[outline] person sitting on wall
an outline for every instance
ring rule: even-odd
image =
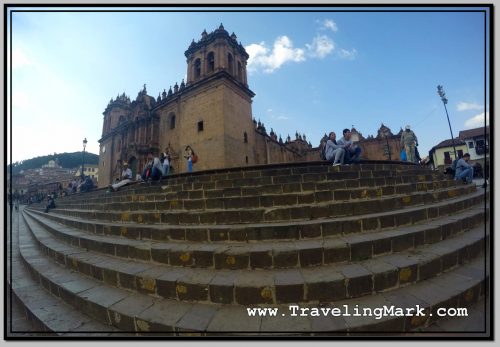
[[[124,186],[133,182],[133,177],[132,170],[128,167],[128,163],[127,162],[123,162],[123,167],[121,175],[122,179],[122,180],[114,184],[110,184],[109,186],[109,190],[111,191],[115,191],[119,189],[120,187]]]
[[[329,135],[329,139],[326,143],[325,154],[326,160],[333,163],[333,166],[335,166],[343,164],[346,151],[345,150],[341,145],[337,144],[335,132],[330,132]]]
[[[473,179],[474,171],[473,167],[468,163],[468,162],[470,158],[470,154],[469,153],[465,153],[462,158],[460,158],[457,162],[455,172],[455,180],[463,180],[465,184],[466,183],[471,183]]]
[[[94,188],[95,188],[95,186],[90,176],[85,176],[83,179],[82,183],[80,185],[80,192],[88,192]]]
[[[143,181],[154,180],[160,180],[163,174],[163,169],[160,162],[159,158],[155,157],[152,151],[150,151],[147,156],[147,161],[144,167],[144,169],[141,177]]]
[[[356,163],[359,162],[361,153],[361,148],[356,145],[354,145],[351,139],[351,131],[348,129],[344,129],[343,132],[343,137],[337,141],[338,145],[341,145],[343,149],[344,147],[345,152],[345,156],[344,163],[348,164],[352,163]]]

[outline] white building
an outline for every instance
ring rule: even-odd
[[[489,126],[485,126],[487,127],[482,127],[468,130],[464,130],[459,132],[459,138],[466,143],[467,150],[471,157],[471,161],[481,161],[486,158],[489,159]]]

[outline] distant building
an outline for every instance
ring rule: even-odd
[[[170,154],[173,173],[187,172],[185,149],[188,144],[199,158],[194,167],[194,171],[265,164],[320,160],[319,147],[313,147],[305,136],[296,132],[294,140],[288,135],[285,139],[272,130],[268,132],[264,124],[253,117],[251,103],[255,94],[248,86],[246,65],[249,55],[234,33],[230,35],[221,24],[216,30],[210,33],[203,30],[200,41],[192,41],[185,53],[187,64],[187,79],[160,93],[157,98],[147,95],[146,84],[133,101],[124,93],[110,100],[103,113],[103,125],[99,156],[99,187],[105,187],[120,177],[122,163],[127,161],[134,176],[143,169],[149,150],[158,156],[163,152]],[[394,135],[382,124],[378,136],[365,139],[353,128],[353,137],[363,149],[362,159],[400,160],[400,134]],[[338,138],[342,137],[341,129],[335,129]],[[326,128],[325,133],[333,130]]]
[[[467,147],[467,152],[470,154],[472,162],[478,161],[482,161],[486,158],[489,159],[489,126],[485,126],[487,127],[483,127],[467,130],[463,130],[459,132],[459,138],[466,143]]]
[[[447,166],[450,166],[455,158],[454,150],[453,145],[453,141],[450,139],[441,142],[435,146],[429,151],[429,155],[432,159],[434,164],[433,165],[435,169],[443,169]],[[462,158],[463,154],[467,152],[467,148],[466,143],[458,138],[454,138],[455,150],[456,148],[458,158]]]
[[[59,195],[62,187],[63,190],[74,178],[75,170],[63,168],[59,166],[57,161],[50,160],[47,164],[43,164],[41,168],[23,170],[21,173],[12,176],[12,183],[13,189],[18,191],[22,196],[22,201],[28,202],[27,201],[29,197],[38,195],[45,196],[54,192]]]
[[[95,164],[85,164],[84,167],[84,174],[85,176],[89,176],[96,182],[98,182],[98,176],[99,166]],[[79,177],[81,176],[81,166],[77,168],[75,174],[74,172],[74,176]]]
[[[402,128],[398,134],[393,134],[390,128],[389,128],[382,123],[378,131],[376,137],[370,136],[366,138],[359,134],[355,128],[351,129],[353,141],[358,138],[359,143],[357,144],[361,147],[363,158],[374,160],[393,160],[397,161],[401,160],[400,154],[401,150],[400,141],[402,130]],[[341,134],[336,137],[340,138],[343,135]]]
[[[268,134],[264,124],[253,119],[251,105],[254,94],[248,87],[246,66],[249,56],[233,32],[231,36],[222,25],[210,34],[204,30],[199,41],[193,41],[185,52],[187,60],[187,80],[165,90],[156,99],[147,94],[146,86],[139,92],[136,99],[132,101],[123,93],[110,101],[104,112],[102,136],[100,140],[99,167],[100,174],[99,186],[103,187],[114,181],[120,174],[120,163],[127,161],[134,174],[140,173],[146,161],[148,151],[153,151],[157,156],[162,152],[169,152],[174,173],[186,172],[185,147],[190,145],[199,158],[194,171],[211,169],[295,161],[313,160],[313,156],[307,153],[313,147],[298,135],[294,141],[289,138],[285,141],[275,134]]]

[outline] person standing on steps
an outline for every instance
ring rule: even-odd
[[[405,150],[407,158],[407,161],[410,162],[415,163],[416,161],[416,146],[418,146],[418,141],[416,136],[414,132],[411,130],[410,125],[406,125],[405,129],[406,130],[402,132],[401,137],[401,145]]]
[[[188,172],[192,172],[193,170],[193,164],[197,162],[197,156],[194,152],[192,148],[188,145],[185,149],[186,155],[184,155],[184,159],[185,157],[187,161],[187,170]]]
[[[166,153],[165,152],[161,154],[160,161],[162,163],[163,171],[163,177],[168,176],[170,169],[170,156]]]

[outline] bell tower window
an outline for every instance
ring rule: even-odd
[[[171,114],[170,117],[169,125],[170,129],[175,129],[176,118],[175,114]]]
[[[197,58],[194,64],[194,74],[195,78],[199,78],[201,75],[201,60]]]
[[[215,63],[214,54],[213,52],[209,52],[207,56],[207,68],[208,72],[213,72],[215,69]]]
[[[238,77],[241,81],[242,79],[242,66],[240,61],[238,61]]]
[[[233,73],[233,57],[231,53],[228,53],[228,69],[230,74],[232,75]]]

